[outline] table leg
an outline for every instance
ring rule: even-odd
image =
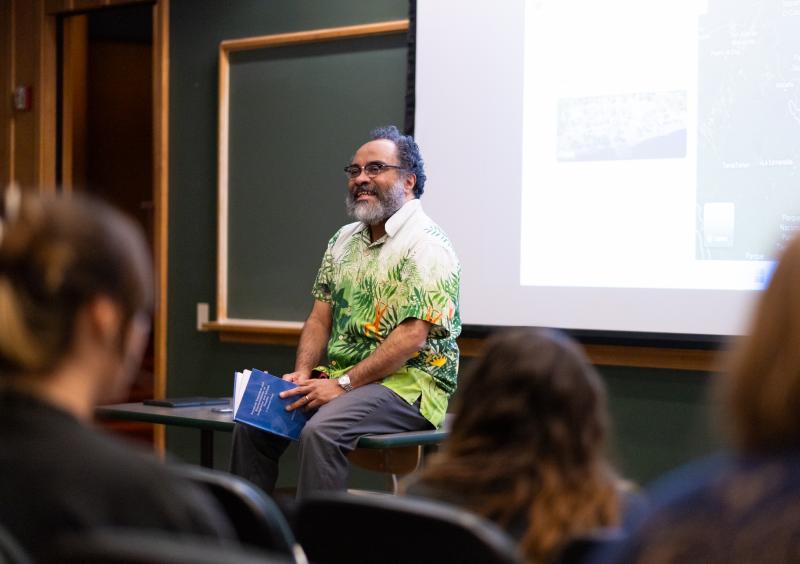
[[[213,468],[214,464],[213,448],[213,430],[205,429],[201,429],[201,444],[200,451],[201,465],[208,468]]]

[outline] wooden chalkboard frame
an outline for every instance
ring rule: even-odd
[[[408,32],[410,22],[406,19],[358,25],[226,40],[221,42],[219,48],[218,158],[218,204],[216,321],[202,323],[202,330],[219,331],[222,341],[253,342],[286,345],[295,345],[303,326],[302,322],[290,321],[228,318],[228,311],[229,164],[230,53],[241,51],[338,40]]]

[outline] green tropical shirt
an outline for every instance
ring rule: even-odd
[[[459,354],[456,339],[461,330],[459,307],[460,264],[447,235],[424,213],[419,199],[405,203],[386,223],[386,236],[372,243],[368,226],[360,222],[345,225],[330,239],[313,287],[313,298],[332,304],[333,324],[327,350],[328,366],[318,367],[332,377],[337,377],[371,354],[398,324],[410,317],[432,323],[426,344],[401,369],[385,378],[382,383],[412,404],[419,400],[421,414],[435,426],[440,426],[446,412],[448,401],[456,388]]]

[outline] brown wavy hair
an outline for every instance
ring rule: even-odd
[[[71,348],[77,316],[82,307],[101,296],[111,299],[120,309],[123,327],[127,328],[135,315],[150,312],[153,300],[152,276],[149,253],[141,230],[118,212],[94,199],[81,196],[42,195],[22,192],[9,207],[10,198],[6,196],[2,215],[0,241],[0,378],[8,383],[10,378],[25,375],[43,375],[54,369]],[[125,335],[121,334],[118,342],[122,348]]]
[[[747,337],[742,338],[735,349],[728,374],[718,379],[717,391],[724,417],[723,423],[736,446],[746,452],[766,452],[800,447],[800,238],[794,238],[783,252],[766,289],[758,301]]]
[[[505,332],[489,337],[480,356],[470,368],[455,406],[456,415],[448,438],[442,452],[434,456],[418,477],[419,484],[443,492],[453,492],[471,510],[506,528],[521,517],[528,523],[521,541],[521,551],[531,562],[547,562],[573,536],[618,523],[620,511],[618,478],[605,454],[606,440],[609,425],[604,384],[578,345],[562,332],[534,329]]]

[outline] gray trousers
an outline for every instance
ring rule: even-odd
[[[419,405],[411,405],[387,387],[376,383],[353,389],[321,407],[310,417],[303,430],[299,442],[299,473],[297,485],[297,498],[315,491],[346,489],[349,470],[347,454],[354,449],[360,437],[367,434],[381,434],[430,429],[434,427],[419,413]],[[231,472],[247,479],[271,494],[274,490],[278,475],[279,459],[291,441],[246,425],[236,424],[233,435],[231,462]]]

